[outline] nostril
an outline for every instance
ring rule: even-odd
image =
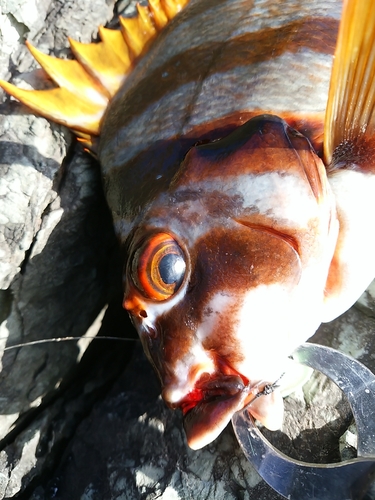
[[[140,310],[139,312],[139,316],[141,316],[143,318],[147,318],[148,316],[146,311],[144,310]]]

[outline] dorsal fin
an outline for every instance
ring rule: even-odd
[[[333,152],[341,144],[347,142],[354,142],[358,143],[358,139],[367,139],[374,135],[375,129],[375,0],[344,0],[343,7],[343,13],[340,25],[332,73],[325,121],[324,144],[324,151],[325,161],[327,165],[331,163]]]
[[[137,5],[137,16],[132,18],[120,18],[121,31],[110,30],[102,27],[98,28],[101,42],[86,44],[70,40],[72,50],[77,60],[63,60],[43,54],[27,43],[29,50],[45,71],[59,87],[49,90],[24,90],[0,79],[0,87],[27,106],[34,112],[71,128],[78,136],[87,149],[93,151],[96,143],[95,138],[100,133],[100,124],[109,100],[117,91],[138,58],[146,52],[153,37],[187,4],[190,0],[150,0],[147,6]]]

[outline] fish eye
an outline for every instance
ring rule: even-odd
[[[147,298],[158,301],[163,301],[173,296],[179,289],[184,279],[186,270],[186,262],[184,253],[175,239],[170,235],[166,233],[158,233],[153,235],[134,253],[130,269],[132,281],[135,285]]]

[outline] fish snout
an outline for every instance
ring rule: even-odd
[[[137,321],[137,320],[142,322],[143,319],[147,318],[146,305],[144,301],[139,297],[135,294],[130,295],[125,294],[123,304],[124,309],[128,311],[133,320]]]
[[[211,380],[216,370],[215,362],[207,355],[207,359],[201,361],[190,366],[181,361],[177,361],[174,365],[173,369],[168,368],[169,363],[164,363],[163,369],[162,382],[163,387],[162,392],[163,399],[167,405],[173,409],[183,407],[185,401],[196,400],[200,397],[202,390],[200,386],[206,381]]]
[[[227,400],[235,397],[247,391],[248,386],[247,379],[243,377],[233,370],[231,373],[223,373],[221,365],[217,365],[214,360],[209,359],[205,362],[202,362],[194,365],[189,369],[181,370],[181,366],[172,372],[164,367],[165,376],[161,377],[163,385],[162,395],[163,399],[168,406],[173,409],[180,408],[185,415],[199,404],[210,402]]]
[[[218,436],[230,421],[234,413],[241,410],[250,403],[249,411],[270,429],[275,429],[280,427],[283,415],[283,404],[281,395],[277,392],[259,398],[257,397],[268,383],[260,381],[250,381],[222,360],[215,357],[207,351],[207,359],[188,367],[180,364],[174,365],[174,369],[163,367],[164,372],[162,396],[164,401],[171,409],[182,409],[184,425],[188,444],[192,449],[199,449],[208,444]]]

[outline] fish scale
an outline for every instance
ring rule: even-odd
[[[321,132],[328,91],[332,60],[342,3],[333,1],[329,8],[321,9],[321,3],[283,2],[282,18],[278,19],[274,8],[269,16],[269,4],[262,2],[243,1],[191,2],[176,22],[165,31],[129,77],[112,101],[106,114],[99,154],[109,194],[116,224],[124,226],[124,213],[119,212],[118,207],[124,206],[131,219],[135,219],[138,199],[156,191],[159,184],[160,191],[166,188],[177,163],[182,160],[187,150],[202,138],[212,140],[229,132],[255,114],[270,112],[281,115],[292,114],[296,123],[306,122],[312,139]],[[120,188],[124,171],[127,183],[131,182],[134,202],[128,197],[125,202]],[[142,187],[147,183],[152,185],[140,192],[138,179],[142,175]],[[146,181],[148,169],[151,177]],[[138,165],[139,161],[142,165],[141,173]],[[281,70],[284,78],[279,77]]]
[[[138,7],[138,18],[121,21],[123,35],[102,31],[99,46],[70,43],[87,77],[84,89],[76,77],[64,89],[64,78],[70,76],[68,65],[46,59],[33,49],[35,56],[62,87],[53,91],[25,93],[2,81],[3,88],[44,115],[71,126],[101,162],[104,189],[120,243],[124,246],[124,307],[129,311],[144,348],[161,381],[163,399],[172,408],[182,408],[188,444],[196,450],[217,437],[236,411],[251,403],[248,410],[271,430],[280,426],[284,404],[278,391],[258,399],[261,389],[278,379],[288,355],[315,332],[321,322],[332,320],[351,306],[375,276],[375,239],[370,227],[375,209],[374,144],[375,5],[369,0],[345,0],[342,16],[342,1],[193,0],[175,17],[186,1],[153,0],[149,7]],[[89,96],[90,78],[96,79],[95,91],[111,97],[108,107]],[[117,56],[120,46],[130,56],[120,63]],[[102,59],[107,50],[110,57],[104,70]],[[174,18],[163,30],[159,21]],[[54,106],[56,96],[67,104]],[[72,110],[70,94],[78,105]]]
[[[181,15],[178,25],[165,32],[128,79],[115,97],[107,115],[101,152],[105,171],[112,165],[116,166],[128,161],[154,142],[182,135],[196,136],[194,129],[199,125],[205,125],[208,129],[215,128],[215,121],[228,115],[231,124],[241,123],[241,114],[253,111],[313,113],[324,112],[327,98],[332,59],[341,9],[341,2],[333,2],[331,8],[322,15],[319,4],[302,10],[293,2],[283,2],[283,11],[291,5],[289,16],[285,13],[280,21],[272,23],[266,9],[260,12],[253,1],[231,2],[190,2],[189,7]],[[118,131],[122,149],[118,152],[112,132],[115,127]],[[257,19],[255,31],[252,21],[253,9]],[[281,69],[284,78],[279,77]],[[198,130],[197,137],[203,133]],[[263,12],[265,19],[260,18]],[[121,110],[121,115],[115,110]]]

